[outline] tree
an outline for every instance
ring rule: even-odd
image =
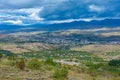
[[[39,70],[41,66],[41,63],[38,59],[34,58],[28,62],[27,67],[30,69],[35,70]]]
[[[20,58],[20,59],[16,61],[16,64],[17,68],[21,69],[19,70],[24,70],[25,68],[25,60],[22,58]]]
[[[3,56],[2,52],[1,54],[0,52],[0,58],[4,57]]]
[[[58,80],[62,80],[66,79],[68,74],[68,70],[67,67],[63,66],[62,68],[58,69],[56,69],[53,75],[54,78]]]
[[[110,60],[108,64],[111,66],[120,66],[120,58],[119,60],[115,59],[114,60]]]
[[[55,66],[57,64],[52,60],[54,59],[49,58],[47,59],[46,59],[45,63],[51,65]]]
[[[16,56],[14,55],[10,55],[6,58],[9,60],[15,60],[16,58]]]
[[[1,60],[1,59],[3,56],[2,52],[1,54],[0,52],[0,62]]]

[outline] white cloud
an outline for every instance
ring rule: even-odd
[[[23,24],[21,20],[9,20],[5,21],[2,22],[6,23],[9,23],[17,25],[22,25]]]
[[[101,6],[93,5],[89,5],[89,10],[95,12],[101,12],[105,10],[106,9]]]
[[[92,17],[90,18],[84,18],[72,19],[60,20],[55,20],[47,21],[45,22],[49,24],[53,24],[66,23],[70,23],[76,21],[82,21],[89,22],[95,20],[99,21],[107,19],[120,19],[120,17],[106,17],[100,18]],[[45,23],[44,21],[43,23]]]
[[[48,21],[49,24],[55,24],[64,23],[68,23],[76,21],[82,21],[89,22],[93,20],[103,20],[107,18],[80,18],[78,19],[72,19],[62,20],[58,20]]]
[[[43,9],[43,7],[39,7],[41,8],[26,8],[14,10],[13,14],[14,13],[18,13],[25,14],[28,15],[26,17],[31,20],[43,20],[43,18],[40,18],[39,14]]]
[[[29,8],[15,9],[0,9],[0,15],[1,23],[4,22],[2,23],[7,22],[7,23],[10,22],[8,23],[18,24],[22,23],[27,24],[25,23],[23,22],[27,22],[28,25],[28,23],[33,22],[38,22],[44,20],[44,18],[42,18],[39,16],[40,12],[44,9],[41,7],[39,8]]]
[[[35,20],[42,20],[44,19],[39,17],[39,12],[43,11],[42,10],[42,8],[39,9],[35,9],[31,11],[33,12],[28,16],[32,19]]]

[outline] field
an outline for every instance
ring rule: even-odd
[[[43,50],[51,50],[55,48],[55,47],[59,47],[51,44],[45,44],[36,42],[34,43],[23,43],[19,44],[13,43],[0,43],[0,49],[2,50],[6,50],[14,53],[19,54],[26,52],[38,51]]]
[[[96,44],[94,45],[87,45],[80,47],[72,47],[71,50],[76,51],[84,51],[93,53],[103,58],[108,59],[117,59],[115,58],[119,59],[120,57],[120,45],[115,44],[117,45],[108,44],[104,45],[105,44]]]

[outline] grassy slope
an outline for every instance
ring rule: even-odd
[[[56,60],[57,59],[67,60],[71,61],[72,58],[73,63],[77,58],[77,63],[79,63],[79,65],[78,66],[66,64],[61,64],[68,67],[68,73],[67,77],[69,77],[65,80],[75,79],[76,80],[119,80],[120,76],[119,77],[120,72],[120,68],[118,67],[112,67],[108,65],[108,61],[105,61],[98,57],[98,56],[91,53],[75,51],[63,50],[56,50],[52,51],[38,52],[28,53],[24,53],[29,55],[23,55],[23,57],[27,57],[27,59],[26,64],[27,64],[29,60],[33,57],[35,57],[39,59],[41,62],[41,60],[43,61],[50,57],[52,54],[52,58]],[[54,78],[53,79],[54,70],[61,66],[53,66],[47,63],[47,64],[42,63],[41,68],[40,70],[33,70],[29,69],[26,67],[24,71],[22,71],[17,68],[13,65],[12,61],[5,58],[2,58],[0,64],[0,80],[2,79],[15,80],[27,80],[25,79],[40,80],[38,79],[44,78],[46,80],[58,80]],[[61,58],[60,55],[64,55],[65,56],[61,56]],[[41,55],[42,57],[39,56]],[[59,56],[59,58],[57,57],[58,56]],[[30,56],[31,54],[31,58]]]
[[[43,64],[41,68],[43,69],[37,70],[31,70],[27,68],[23,71],[22,71],[18,69],[14,66],[11,66],[9,63],[11,62],[5,59],[4,58],[0,64],[0,68],[1,66],[0,71],[1,71],[0,74],[1,74],[0,76],[0,80],[2,79],[13,80],[28,80],[26,79],[38,80],[44,78],[46,80],[57,80],[52,77],[55,69],[57,68],[57,66],[53,67],[55,66],[48,65],[50,66],[44,65]],[[68,78],[64,80],[74,79],[77,80],[119,80],[120,76],[116,75],[118,74],[118,71],[114,73],[114,72],[111,71],[111,72],[106,69],[107,67],[108,69],[107,65],[106,67],[102,66],[102,67],[95,70],[96,69],[90,68],[88,69],[84,67],[85,68],[80,67],[83,65],[79,66],[70,66],[69,64],[68,68],[69,72],[68,73]],[[109,67],[111,70],[114,68]],[[4,64],[5,61],[8,64]],[[100,68],[103,71],[99,71]]]
[[[97,44],[94,45],[86,45],[82,47],[75,47],[71,48],[71,50],[76,51],[84,51],[94,53],[99,56],[106,59],[111,59],[120,58],[120,45],[110,45],[104,44],[106,45],[100,44],[97,45]],[[110,55],[111,54],[113,55]]]
[[[17,54],[20,53],[29,52],[33,51],[46,50],[50,50],[55,48],[56,47],[58,46],[47,44],[35,42],[33,43],[24,43],[20,44],[12,43],[0,43],[0,49],[7,50]]]

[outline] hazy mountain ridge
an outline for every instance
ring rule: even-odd
[[[44,31],[54,31],[61,30],[76,29],[91,29],[102,28],[106,27],[107,28],[115,28],[120,26],[120,19],[106,19],[104,20],[94,20],[89,22],[83,21],[77,21],[69,23],[65,23],[51,24],[40,24],[26,25],[19,25],[5,24],[0,24],[0,30],[2,30],[0,33],[5,33],[14,32],[18,31],[16,32],[21,31],[29,31],[27,32],[31,31],[35,31],[39,30]],[[22,28],[30,28],[26,30],[19,30]]]

